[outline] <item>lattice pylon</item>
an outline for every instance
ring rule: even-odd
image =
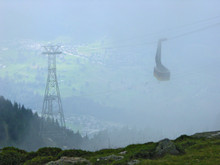
[[[42,117],[46,119],[50,118],[51,119],[54,121],[58,121],[58,122],[61,127],[65,127],[65,121],[60,93],[57,79],[56,70],[56,57],[57,55],[63,53],[60,51],[58,51],[60,47],[61,46],[44,46],[45,52],[41,53],[44,54],[46,54],[48,57],[48,73],[46,87],[45,91],[43,104],[42,111]]]

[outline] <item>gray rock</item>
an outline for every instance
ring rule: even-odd
[[[118,154],[124,155],[128,152],[127,151],[123,151]]]
[[[116,160],[120,160],[124,158],[124,156],[123,156],[110,155],[105,157],[100,157],[99,160],[107,160],[112,159],[118,161]]]
[[[162,156],[166,154],[177,155],[181,153],[177,150],[177,149],[174,143],[172,142],[168,139],[163,139],[165,140],[161,140],[156,148],[155,153],[156,156]]]
[[[128,161],[128,165],[134,165],[139,163],[141,161],[134,159],[136,160],[131,160],[129,163]]]
[[[50,162],[45,165],[72,165],[76,164],[83,163],[86,165],[91,165],[91,163],[87,160],[83,158],[79,157],[61,157],[59,160],[53,161]]]

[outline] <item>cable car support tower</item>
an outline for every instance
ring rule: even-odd
[[[56,69],[56,56],[62,53],[63,52],[59,51],[60,46],[55,45],[51,46],[44,46],[45,51],[41,54],[46,54],[48,57],[48,73],[46,87],[45,91],[43,104],[42,111],[42,117],[46,119],[50,118],[51,119],[54,121],[58,121],[58,122],[60,126],[65,128],[65,122],[62,104],[60,94],[57,78]]]

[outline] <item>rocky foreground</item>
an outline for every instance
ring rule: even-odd
[[[124,148],[112,149],[104,149],[99,151],[93,152],[84,151],[80,150],[62,150],[58,148],[46,147],[42,148],[35,152],[29,152],[11,147],[1,149],[0,154],[0,165],[16,164],[35,165],[73,165],[102,165],[111,164],[124,165],[147,164],[206,164],[211,164],[216,165],[220,164],[220,131],[213,132],[208,132],[198,133],[191,136],[183,135],[174,140],[164,139],[156,143],[151,142],[143,144],[130,145]]]

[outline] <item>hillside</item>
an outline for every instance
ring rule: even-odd
[[[156,143],[151,142],[143,144],[130,145],[124,148],[112,149],[105,149],[94,152],[92,152],[70,149],[72,150],[62,150],[58,148],[42,148],[35,152],[29,152],[11,147],[1,149],[0,154],[0,165],[16,164],[35,165],[48,164],[46,165],[77,164],[87,164],[102,165],[113,164],[122,165],[147,164],[151,165],[153,164],[157,165],[158,164],[164,165],[165,164],[193,164],[199,165],[203,164],[208,165],[215,165],[219,164],[220,160],[220,141],[219,137],[220,131],[215,132],[201,133],[191,136],[183,135],[174,140],[165,139]]]
[[[78,133],[74,133],[74,132],[65,128],[60,127],[57,122],[50,120],[45,120],[39,117],[37,113],[33,113],[31,109],[26,109],[22,104],[22,106],[17,103],[13,103],[10,101],[5,99],[4,97],[0,96],[0,148],[11,146],[22,148],[31,151],[36,150],[41,147],[46,146],[54,146],[63,148],[64,146],[67,148],[79,148],[85,139]],[[50,130],[51,134],[43,136],[40,132],[42,123],[44,123],[44,127],[45,131]],[[61,134],[63,136],[57,136]]]

